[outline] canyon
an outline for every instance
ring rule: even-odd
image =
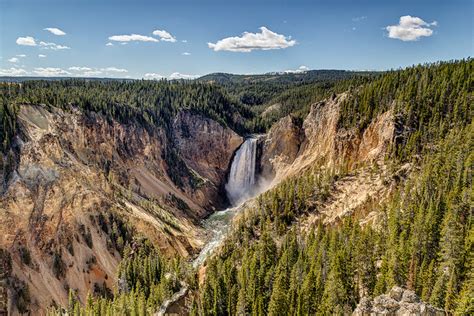
[[[2,133],[0,221],[0,264],[2,268],[0,295],[11,314],[60,312],[69,313],[100,308],[126,313],[145,307],[146,313],[173,314],[264,311],[271,314],[281,310],[311,314],[317,310],[361,314],[384,311],[440,314],[439,306],[454,311],[448,296],[442,299],[448,282],[455,282],[452,261],[445,261],[447,245],[456,244],[456,270],[469,265],[469,245],[461,243],[468,234],[468,210],[469,158],[469,105],[458,92],[453,116],[460,128],[435,113],[423,85],[415,107],[403,98],[411,94],[397,87],[410,86],[413,78],[442,67],[458,67],[460,78],[472,61],[399,71],[408,78],[402,85],[397,71],[372,78],[363,85],[315,91],[315,100],[297,112],[285,109],[291,101],[269,102],[257,109],[234,100],[235,92],[210,84],[154,82],[114,83],[59,82],[45,88],[41,82],[23,95],[21,85],[8,113],[15,112],[10,134]],[[462,281],[456,289],[461,298],[469,292],[469,268],[463,268]],[[76,104],[53,98],[56,89],[63,89],[62,98],[75,100]],[[463,227],[460,238],[453,237],[455,227]],[[119,103],[128,97],[143,103]],[[71,92],[76,83],[81,89]]]
[[[19,146],[19,164],[6,185],[1,206],[9,215],[2,217],[0,223],[3,233],[1,243],[12,255],[12,273],[30,288],[33,309],[41,310],[53,302],[66,304],[68,290],[72,286],[83,300],[94,284],[104,284],[110,288],[114,288],[116,271],[120,258],[105,230],[100,228],[99,218],[106,218],[106,225],[111,228],[124,218],[140,233],[148,237],[166,253],[192,257],[201,249],[194,266],[200,265],[222,239],[231,219],[229,209],[222,211],[227,202],[223,190],[227,191],[230,203],[236,206],[263,191],[315,164],[328,167],[348,161],[352,162],[379,161],[394,135],[389,113],[384,114],[360,137],[337,130],[338,106],[345,96],[341,95],[334,99],[315,104],[301,126],[295,126],[291,116],[285,117],[275,124],[267,134],[245,140],[242,136],[210,119],[181,111],[173,122],[174,144],[168,144],[159,130],[155,136],[140,128],[107,121],[97,115],[86,115],[75,109],[69,112],[32,105],[20,106],[21,135],[17,139]],[[179,188],[169,177],[162,153],[164,146],[175,146],[198,185],[194,188]],[[335,218],[351,210],[328,206],[327,218]],[[370,194],[351,205],[352,210],[366,202]],[[30,258],[27,265],[22,258],[22,250],[27,248]],[[62,270],[59,274],[50,268],[58,264]],[[219,210],[204,223],[203,227],[200,220]],[[357,182],[351,194],[359,196]],[[342,199],[336,197],[333,205]],[[225,219],[216,224],[216,218]]]

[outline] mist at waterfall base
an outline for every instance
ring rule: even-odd
[[[211,233],[211,238],[201,251],[199,255],[193,262],[194,268],[199,267],[212,252],[216,248],[220,245],[227,233],[229,227],[233,218],[238,212],[244,202],[264,191],[269,186],[269,182],[256,178],[256,162],[257,138],[247,138],[237,151],[232,162],[227,183],[225,187],[229,201],[231,202],[232,207],[216,212],[204,221],[203,225],[207,232]]]

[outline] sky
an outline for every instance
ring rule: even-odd
[[[73,76],[159,79],[190,78],[214,72],[249,74],[285,71],[296,72],[313,69],[380,70],[399,68],[421,63],[472,57],[474,51],[473,24],[474,17],[473,0],[425,1],[412,0],[408,1],[338,1],[282,1],[243,1],[177,0],[172,1],[78,0],[0,0],[0,76]]]

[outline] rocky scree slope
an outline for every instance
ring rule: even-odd
[[[8,251],[2,252],[2,259],[10,262],[11,270],[7,277],[15,286],[9,288],[10,310],[15,311],[19,300],[33,313],[41,313],[52,304],[66,305],[69,288],[74,290],[84,303],[87,293],[97,288],[113,289],[116,282],[116,272],[124,244],[137,235],[146,236],[165,253],[186,256],[196,252],[202,245],[204,234],[198,224],[199,219],[225,204],[220,194],[233,153],[243,140],[235,132],[204,116],[187,112],[179,112],[173,123],[173,137],[170,143],[158,127],[153,133],[133,124],[123,124],[94,113],[85,114],[75,108],[65,111],[50,106],[22,105],[18,114],[19,130],[15,140],[16,155],[14,171],[2,172],[3,191],[0,202],[0,228],[1,232],[0,247]],[[177,147],[175,161],[183,161],[179,168],[186,168],[178,181],[170,178],[170,166],[164,154],[168,146]]]
[[[333,222],[338,219],[351,214],[355,209],[362,209],[365,203],[370,203],[375,196],[380,202],[387,196],[393,187],[392,174],[398,172],[404,177],[408,175],[410,168],[409,164],[402,167],[399,171],[389,170],[384,158],[399,133],[396,128],[396,118],[390,109],[375,118],[361,134],[354,129],[349,130],[339,127],[340,105],[347,98],[347,94],[343,93],[332,98],[313,104],[310,112],[302,123],[290,115],[277,122],[269,131],[260,144],[261,148],[260,168],[262,178],[271,183],[270,187],[275,186],[283,180],[296,176],[300,173],[311,168],[318,168],[343,170],[346,176],[340,179],[334,184],[329,200],[319,207],[320,211],[317,215],[311,215],[310,223],[321,216],[328,222]]]

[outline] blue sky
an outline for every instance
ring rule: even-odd
[[[252,73],[303,69],[326,69],[379,70],[402,67],[419,63],[464,58],[473,55],[473,0],[427,1],[246,1],[91,1],[79,0],[59,1],[37,0],[0,0],[0,75],[45,75],[150,78],[172,78],[202,75],[213,72]]]

